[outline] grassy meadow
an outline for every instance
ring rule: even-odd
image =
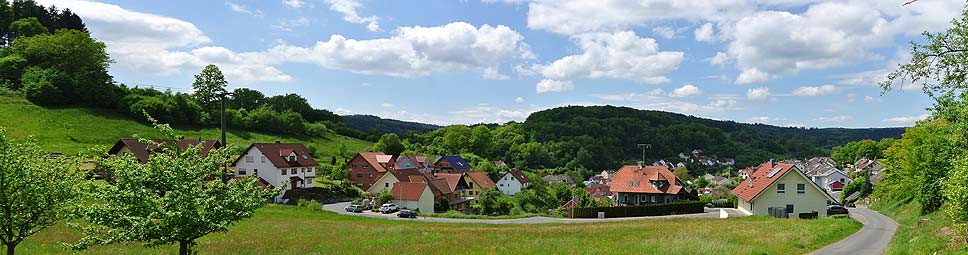
[[[230,227],[230,232],[212,234],[200,240],[199,254],[385,254],[388,250],[396,254],[804,254],[842,239],[861,228],[861,224],[853,220],[828,218],[815,220],[777,219],[765,217],[752,217],[721,219],[692,219],[686,218],[616,222],[567,224],[513,225],[438,223],[391,220],[340,215],[335,213],[283,205],[269,205],[258,210],[255,216]],[[58,224],[28,239],[18,249],[18,254],[51,254],[74,253],[57,243],[74,241],[81,237],[63,224]],[[78,254],[170,254],[178,252],[176,246],[145,248],[136,244],[99,246]]]
[[[0,96],[0,127],[6,128],[8,137],[22,139],[29,135],[34,137],[42,148],[49,151],[68,153],[77,153],[96,146],[104,146],[106,150],[121,138],[131,137],[136,134],[144,138],[156,138],[162,134],[149,125],[135,121],[128,117],[112,110],[87,108],[47,108],[38,106],[20,97]],[[285,142],[296,142],[314,146],[317,150],[317,159],[326,159],[320,164],[328,164],[331,156],[337,154],[337,145],[341,142],[345,144],[350,154],[369,149],[373,144],[365,141],[333,134],[323,137],[314,137],[283,135],[276,135],[230,129],[227,133],[227,142],[242,149],[255,142],[273,142],[277,140]],[[200,129],[196,128],[174,127],[177,133],[187,138],[220,139],[220,131],[216,128]]]
[[[915,201],[907,203],[901,203],[893,201],[881,201],[870,207],[897,221],[899,225],[892,240],[884,254],[892,255],[923,254],[941,255],[946,254],[968,254],[968,244],[965,243],[968,238],[963,225],[953,224],[943,210],[920,216],[920,204]],[[927,219],[926,223],[918,225],[918,219]]]

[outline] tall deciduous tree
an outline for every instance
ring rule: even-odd
[[[374,151],[380,151],[390,155],[398,155],[404,151],[404,147],[400,140],[399,136],[394,133],[384,134],[374,145],[373,148]]]
[[[213,117],[217,109],[217,104],[220,99],[220,96],[226,93],[227,82],[224,76],[217,66],[213,65],[208,65],[198,74],[194,76],[195,80],[193,84],[194,95],[199,104]]]
[[[229,174],[224,168],[231,163],[231,149],[223,148],[210,151],[206,156],[202,156],[200,145],[182,150],[175,144],[161,143],[159,152],[153,152],[148,162],[141,164],[128,154],[123,157],[109,157],[99,162],[100,166],[113,175],[116,184],[99,186],[94,190],[92,203],[83,207],[82,216],[90,223],[74,225],[86,235],[74,247],[82,249],[91,245],[124,242],[141,242],[148,246],[157,246],[178,243],[180,254],[189,254],[196,244],[195,240],[213,232],[226,232],[233,223],[252,216],[255,210],[265,204],[277,191],[264,189],[256,186],[256,179],[251,177],[236,179],[225,183],[220,181]],[[177,139],[169,126],[155,124],[171,141]]]
[[[42,34],[48,33],[48,29],[41,24],[36,17],[29,17],[27,18],[22,18],[12,22],[9,27],[9,31],[11,32],[14,37],[27,37]]]
[[[6,139],[4,130],[0,127],[0,240],[6,248],[6,254],[10,255],[14,254],[16,246],[26,238],[56,223],[67,216],[80,195],[79,186],[81,179],[77,170],[77,160],[61,157],[52,158],[45,153],[31,140],[19,142]]]

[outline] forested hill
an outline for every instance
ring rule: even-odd
[[[532,141],[566,143],[573,141],[586,147],[596,155],[611,157],[618,161],[629,159],[629,155],[642,155],[636,144],[647,143],[653,146],[647,150],[647,157],[653,159],[673,157],[681,152],[688,152],[694,149],[703,149],[707,155],[716,155],[722,157],[735,157],[740,164],[747,165],[771,158],[803,158],[824,155],[834,146],[861,139],[877,140],[888,137],[900,138],[905,128],[869,128],[865,129],[780,127],[760,124],[749,124],[707,119],[667,112],[642,110],[625,107],[605,106],[569,106],[532,113],[524,123],[524,129]]]
[[[368,115],[347,115],[343,117],[342,115],[344,124],[348,127],[363,132],[369,132],[370,128],[375,128],[378,132],[383,134],[388,133],[395,133],[402,136],[408,131],[412,131],[420,133],[437,129],[442,127],[435,125],[389,119],[384,119],[376,116]]]

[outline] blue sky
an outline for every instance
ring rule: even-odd
[[[882,94],[876,83],[907,57],[907,41],[918,40],[921,31],[941,31],[961,12],[964,1],[922,0],[904,7],[901,0],[815,1],[811,0],[703,1],[694,0],[610,1],[493,0],[434,1],[310,0],[134,1],[39,0],[43,4],[70,8],[83,17],[94,37],[105,42],[114,61],[110,71],[118,82],[190,92],[192,76],[208,64],[216,64],[225,72],[231,87],[249,87],[270,95],[297,93],[306,97],[313,106],[345,114],[363,114],[435,124],[467,124],[525,119],[530,112],[566,105],[616,105],[668,111],[710,118],[786,126],[831,127],[871,127],[908,126],[926,115],[931,102],[915,85]]]

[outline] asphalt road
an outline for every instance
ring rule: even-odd
[[[554,223],[579,223],[598,222],[621,221],[649,219],[684,218],[721,218],[721,213],[720,209],[706,208],[705,213],[661,216],[650,216],[622,218],[588,219],[555,218],[549,217],[534,217],[515,219],[465,219],[443,218],[421,217],[414,219],[409,219],[399,218],[394,214],[385,214],[369,212],[357,213],[346,212],[344,208],[350,204],[350,202],[325,204],[322,209],[346,215],[379,218],[398,220],[433,222],[462,223],[510,224],[531,224]],[[735,213],[726,211],[731,217]]]
[[[851,208],[849,211],[851,217],[864,224],[863,228],[854,234],[838,242],[809,254],[822,255],[838,255],[843,254],[872,255],[877,255],[882,254],[888,245],[892,238],[898,225],[894,220],[879,213],[865,208]]]

